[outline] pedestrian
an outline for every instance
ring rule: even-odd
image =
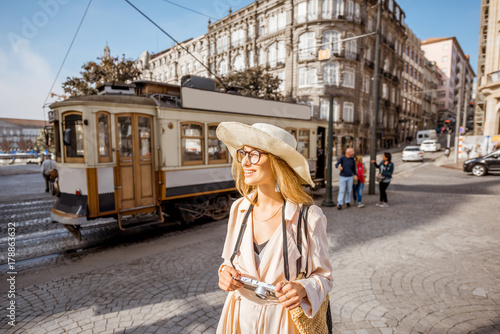
[[[303,189],[302,184],[314,185],[310,174],[307,160],[296,149],[297,142],[294,137],[285,130],[269,124],[255,124],[251,126],[235,122],[222,122],[217,129],[217,136],[228,148],[233,158],[232,168],[236,187],[243,197],[233,203],[228,222],[228,228],[222,255],[224,261],[219,270],[219,287],[228,292],[216,333],[299,333],[291,313],[303,311],[307,317],[316,318],[324,314],[326,323],[326,307],[328,294],[332,287],[332,268],[329,261],[326,228],[327,220],[321,209],[313,203],[311,196]],[[244,277],[276,286],[274,292],[277,298],[261,299],[256,296],[254,289],[243,288],[244,284],[239,280]],[[298,226],[302,206],[310,206],[304,212],[307,229]],[[300,272],[306,272],[306,279],[295,280]],[[303,241],[301,248],[297,238],[300,234]],[[303,259],[299,265],[297,258]]]
[[[339,192],[337,200],[337,208],[341,211],[344,201],[345,196],[346,207],[350,207],[352,189],[353,187],[353,176],[357,175],[355,163],[354,158],[354,149],[349,147],[346,151],[345,155],[340,158],[334,166],[340,170],[339,183]]]
[[[391,161],[391,153],[385,151],[382,157],[383,161],[378,165],[375,160],[370,160],[380,171],[377,177],[377,181],[379,182],[380,198],[380,202],[375,205],[380,207],[384,207],[384,208],[389,206],[386,191],[390,183],[394,169],[394,165]]]
[[[362,202],[362,195],[364,187],[365,181],[365,170],[364,165],[362,161],[363,157],[361,155],[357,155],[355,158],[356,167],[357,171],[357,183],[354,187],[354,191],[353,196],[358,203],[358,208],[361,208],[365,206]]]
[[[46,155],[41,167],[41,171],[46,184],[45,192],[49,192],[50,171],[55,168],[55,162],[52,160],[50,155]]]

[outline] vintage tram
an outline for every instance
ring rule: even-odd
[[[299,151],[308,159],[313,178],[320,179],[324,168],[324,157],[320,156],[318,165],[318,145],[324,147],[324,125],[312,121],[309,107],[304,105],[266,100],[184,86],[180,86],[144,81],[137,81],[130,85],[106,84],[100,87],[98,95],[74,97],[52,104],[49,118],[53,125],[54,141],[56,149],[56,166],[58,173],[58,198],[51,211],[52,220],[62,224],[77,237],[81,238],[80,228],[94,224],[96,219],[104,217],[114,217],[122,230],[153,218],[163,220],[163,215],[178,216],[183,222],[191,222],[202,217],[221,219],[227,216],[235,189],[231,173],[231,156],[215,133],[218,123],[225,121],[234,121],[250,124],[261,122],[271,123],[286,129],[296,137]]]

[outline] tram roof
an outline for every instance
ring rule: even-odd
[[[114,94],[112,95],[85,95],[81,96],[71,97],[63,101],[56,102],[50,105],[50,109],[51,108],[68,105],[73,105],[81,103],[107,103],[130,104],[142,105],[151,106],[157,106],[156,102],[152,98],[148,97],[132,95],[126,95]]]

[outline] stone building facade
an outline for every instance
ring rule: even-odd
[[[460,109],[460,125],[464,124],[464,112],[468,115],[465,119],[468,119],[474,115],[470,111],[469,105],[472,100],[473,84],[475,74],[470,64],[468,55],[465,55],[455,37],[450,37],[446,38],[432,38],[422,41],[422,49],[427,59],[436,63],[443,73],[443,76],[439,88],[437,104],[438,104],[438,117],[437,122],[440,127],[446,125],[446,120],[450,120],[450,123],[455,123],[457,112]]]
[[[371,114],[373,110],[371,96],[375,51],[375,35],[342,41],[342,40],[375,32],[377,0],[260,0],[232,13],[218,21],[208,24],[208,34],[180,43],[218,76],[258,65],[269,66],[268,71],[283,79],[281,92],[286,98],[311,105],[312,117],[327,124],[330,95],[334,95],[334,154],[339,155],[348,147],[354,147],[358,152],[367,153],[370,134]],[[394,0],[383,1],[381,57],[380,104],[377,135],[380,147],[389,147],[398,141],[399,122],[401,110],[401,77],[404,70],[403,52],[406,39],[405,14]],[[143,71],[143,79],[179,84],[182,76],[187,73],[209,77],[209,72],[180,47],[173,47],[154,55],[144,53],[138,61]],[[328,57],[320,60],[319,53],[323,50],[329,50]]]
[[[2,150],[7,153],[11,150],[31,150],[35,149],[35,144],[36,140],[40,135],[46,125],[48,125],[45,121],[39,120],[18,119],[12,118],[0,118],[0,142],[4,142]]]
[[[497,23],[500,19],[500,0],[481,0],[479,45],[478,60],[477,89],[474,122],[474,131],[475,135],[484,135],[491,136],[500,135],[500,50],[497,42],[500,36]]]

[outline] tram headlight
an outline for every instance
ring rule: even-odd
[[[82,194],[82,193],[81,189],[76,189],[75,193],[77,196],[81,196]]]

